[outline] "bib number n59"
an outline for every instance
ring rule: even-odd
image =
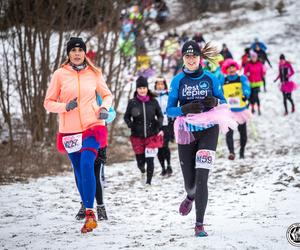
[[[203,149],[199,150],[198,150],[196,154],[196,168],[211,169],[212,169],[213,165],[214,165],[215,157],[215,151]]]

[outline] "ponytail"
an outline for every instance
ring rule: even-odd
[[[85,55],[85,60],[88,66],[89,65],[91,67],[92,71],[98,75],[99,73],[101,76],[102,72],[101,69],[99,67],[95,66],[95,64],[86,56]]]
[[[201,57],[206,60],[213,63],[216,63],[216,57],[219,53],[219,49],[210,42],[207,42],[203,48],[202,47],[201,53]]]

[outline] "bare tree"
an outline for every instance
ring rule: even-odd
[[[50,1],[28,0],[8,0],[6,7],[6,15],[1,20],[1,27],[6,27],[5,33],[6,39],[11,40],[10,48],[13,53],[13,81],[17,90],[22,112],[23,119],[32,136],[32,141],[41,141],[50,135],[54,135],[56,127],[56,115],[47,115],[42,105],[51,73],[58,68],[64,58],[64,51],[66,40],[72,35],[79,36],[84,30],[87,40],[96,35],[98,41],[98,63],[103,69],[107,78],[108,83],[113,92],[117,93],[120,89],[119,85],[120,81],[121,64],[116,61],[121,60],[118,54],[118,34],[120,30],[119,17],[124,4],[122,0],[116,1],[98,1],[94,0],[78,1],[64,1],[56,0]],[[93,28],[100,25],[103,26],[101,30]],[[86,34],[90,29],[90,37]]]
[[[11,108],[12,90],[12,83],[10,75],[11,74],[10,65],[9,67],[10,63],[8,56],[8,52],[7,45],[4,41],[3,37],[1,35],[1,40],[3,55],[3,63],[1,68],[0,66],[0,108],[4,118],[4,122],[8,124],[9,136],[9,152],[7,153],[11,154],[13,150],[13,133],[12,120],[12,116],[10,106]]]

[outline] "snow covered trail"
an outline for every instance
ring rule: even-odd
[[[285,234],[289,225],[299,221],[300,215],[299,209],[300,167],[299,143],[293,144],[299,137],[299,133],[294,125],[300,122],[297,114],[286,118],[280,117],[270,120],[273,114],[271,113],[255,118],[259,137],[256,142],[250,130],[250,138],[246,154],[246,160],[230,162],[226,159],[227,155],[223,135],[219,147],[216,166],[209,179],[209,201],[206,216],[206,228],[209,234],[208,238],[195,238],[193,229],[195,214],[194,207],[190,215],[183,217],[178,214],[178,207],[184,196],[183,184],[176,151],[173,152],[174,175],[168,178],[159,177],[160,170],[157,161],[153,187],[145,187],[144,182],[138,172],[134,162],[107,166],[106,172],[109,182],[106,191],[106,203],[109,220],[101,223],[93,233],[81,236],[80,230],[82,223],[75,220],[75,215],[79,207],[79,199],[75,186],[74,178],[72,173],[60,176],[36,179],[26,184],[14,184],[1,187],[0,198],[1,215],[0,220],[0,249],[7,249],[154,249],[293,249],[286,240]],[[283,127],[287,133],[278,133]]]

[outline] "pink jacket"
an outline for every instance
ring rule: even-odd
[[[287,61],[281,62],[280,60],[279,67],[279,73],[276,79],[275,80],[276,82],[279,78],[281,82],[280,89],[281,91],[286,93],[290,93],[297,89],[298,87],[298,85],[294,82],[290,80],[290,77],[294,74],[294,70],[291,64]]]
[[[74,70],[70,65],[65,65],[65,66],[55,71],[53,75],[44,100],[44,106],[47,111],[59,114],[59,133],[73,133],[82,132],[91,127],[98,125],[105,125],[105,121],[97,119],[100,109],[101,108],[97,105],[96,96],[96,92],[102,97],[102,103],[101,107],[105,107],[108,111],[112,104],[112,95],[103,78],[102,74],[97,74],[88,66],[84,69],[78,72]],[[77,97],[78,107],[68,112],[66,110],[66,104],[76,97]]]
[[[279,65],[279,73],[276,79],[275,80],[276,82],[279,78],[281,81],[282,82],[288,82],[290,77],[293,75],[294,75],[294,70],[291,64],[287,61],[283,62],[280,62]]]
[[[244,71],[244,73],[248,78],[250,82],[258,82],[262,81],[264,76],[266,72],[266,70],[263,64],[259,61],[258,61],[254,63],[251,61],[245,66]]]

